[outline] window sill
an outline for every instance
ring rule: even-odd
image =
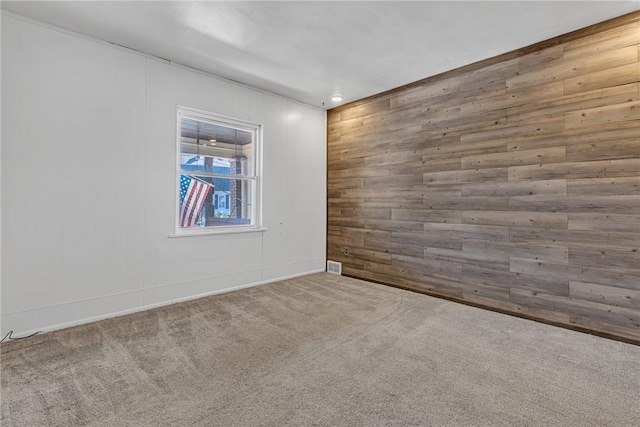
[[[210,230],[194,232],[177,233],[169,234],[168,237],[171,238],[195,237],[202,236],[218,235],[229,234],[236,234],[258,232],[264,232],[268,230],[265,228],[226,228],[218,230]]]

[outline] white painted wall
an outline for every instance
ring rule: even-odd
[[[1,195],[2,199],[1,332],[23,333],[52,329],[197,296],[323,270],[325,266],[326,190],[325,112],[292,101],[36,23],[2,13],[2,112]],[[262,124],[264,138],[263,223],[267,232],[172,238],[175,206],[176,105],[185,106]]]

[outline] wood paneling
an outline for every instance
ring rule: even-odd
[[[328,258],[343,263],[345,274],[640,342],[640,16],[639,12],[387,92],[328,111]]]

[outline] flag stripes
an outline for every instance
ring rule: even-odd
[[[185,175],[180,175],[180,227],[191,227],[197,224],[204,203],[211,189],[209,184]]]

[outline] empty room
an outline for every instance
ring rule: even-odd
[[[636,1],[1,1],[0,300],[0,426],[640,426],[640,4]]]

